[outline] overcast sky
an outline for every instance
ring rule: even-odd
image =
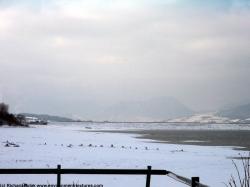
[[[95,103],[110,104],[124,101],[149,99],[155,97],[170,96],[174,97],[195,111],[206,110],[217,110],[225,106],[250,102],[250,0],[101,0],[0,0],[0,100],[10,104],[11,110],[15,112],[32,112],[82,116],[81,110]]]

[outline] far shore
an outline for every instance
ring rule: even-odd
[[[176,144],[191,145],[214,146],[231,146],[235,149],[240,150],[250,151],[250,131],[246,130],[114,130],[110,131],[98,131],[100,132],[123,133],[138,134],[137,138],[144,139],[148,139],[155,140],[155,142],[162,143]]]

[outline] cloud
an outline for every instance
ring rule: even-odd
[[[249,62],[250,56],[250,23],[250,14],[247,3],[242,1],[232,1],[228,4],[218,4],[214,0],[210,6],[191,3],[187,5],[182,1],[123,1],[119,0],[101,1],[85,1],[53,1],[49,2],[37,1],[2,1],[0,12],[0,74],[1,86],[6,89],[4,98],[13,105],[17,105],[20,110],[34,110],[46,113],[46,106],[39,110],[39,104],[46,101],[52,104],[58,113],[64,113],[61,102],[72,103],[85,102],[89,100],[106,103],[145,97],[156,97],[164,95],[170,95],[175,96],[194,109],[216,109],[232,101],[236,102],[249,101],[249,94],[250,66]],[[231,92],[233,88],[238,90],[236,94]],[[24,108],[29,103],[31,107]],[[68,114],[75,104],[68,110]]]

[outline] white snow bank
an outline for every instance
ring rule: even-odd
[[[232,163],[227,157],[238,156],[238,153],[244,154],[244,152],[232,150],[231,147],[213,147],[182,145],[163,144],[155,143],[152,141],[134,138],[135,135],[127,134],[88,132],[79,131],[79,127],[72,125],[64,125],[63,129],[59,124],[50,126],[39,126],[36,128],[0,128],[0,168],[55,168],[57,164],[61,164],[63,168],[118,168],[145,168],[149,165],[156,169],[165,169],[186,177],[200,176],[202,183],[217,187],[224,186],[223,182],[226,182],[230,176],[234,171]],[[90,176],[62,175],[62,183],[70,183],[97,184],[102,184],[107,187],[118,186],[145,186],[145,176]],[[56,176],[50,175],[41,176],[29,175],[22,176],[2,175],[0,178],[1,183],[56,183]],[[157,186],[168,186],[177,187],[185,186],[166,176],[153,176],[152,181],[152,187]],[[21,147],[5,147],[6,141],[13,142]]]

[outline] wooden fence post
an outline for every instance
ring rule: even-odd
[[[150,187],[151,173],[151,171],[152,167],[150,166],[146,167],[148,168],[146,180],[146,187]]]
[[[61,176],[60,172],[61,168],[61,165],[57,165],[57,187],[60,187],[61,185]]]
[[[198,187],[199,185],[198,186],[199,181],[199,177],[193,177],[191,178],[192,182],[192,187]]]

